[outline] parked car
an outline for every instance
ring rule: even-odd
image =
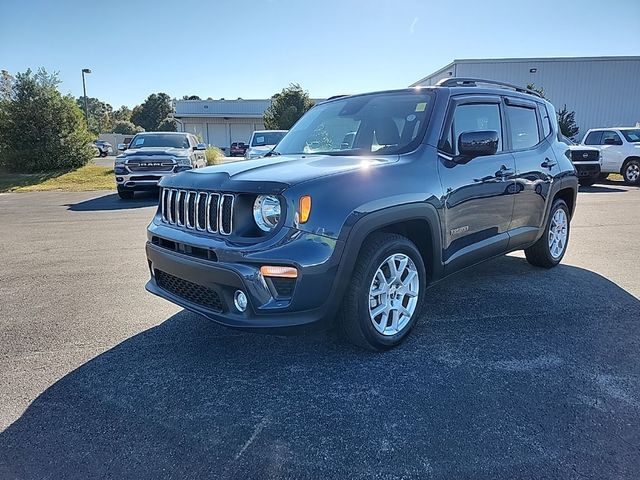
[[[559,139],[555,108],[533,91],[494,82],[452,78],[433,86],[347,96],[320,103],[307,112],[269,155],[271,161],[256,160],[216,166],[162,178],[159,209],[148,227],[147,255],[151,278],[145,287],[151,292],[226,326],[266,331],[335,325],[353,344],[380,351],[400,344],[418,320],[428,286],[471,265],[511,251],[524,250],[530,264],[551,269],[560,262],[566,252],[578,186],[577,174]],[[451,292],[463,298],[466,292]]]
[[[273,149],[284,136],[288,132],[285,130],[259,130],[253,132],[250,140],[249,145],[244,154],[246,159],[258,158],[263,156]]]
[[[230,148],[230,155],[231,157],[240,156],[244,156],[245,153],[248,148],[248,145],[243,142],[232,142]]]
[[[601,168],[603,176],[611,173],[618,173],[622,175],[626,183],[630,185],[640,185],[640,127],[616,127],[612,128],[598,128],[588,130],[582,143],[599,148],[601,156]]]
[[[108,142],[101,140],[97,140],[93,143],[97,151],[97,155],[100,157],[105,157],[109,155],[109,153],[113,152],[113,146]]]
[[[198,142],[197,138],[192,134],[179,132],[143,132],[134,136],[129,144],[118,144],[118,150],[123,152],[117,156],[115,160],[114,170],[118,193],[121,199],[132,199],[136,190],[145,190],[157,188],[159,180],[165,176],[194,168],[199,168],[207,165],[205,154],[206,145]]]
[[[597,148],[577,144],[563,135],[560,135],[560,141],[564,143],[568,146],[568,154],[577,171],[579,179],[580,186],[591,186],[599,180],[601,176],[600,156],[600,152]]]

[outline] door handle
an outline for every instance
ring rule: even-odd
[[[514,174],[514,170],[508,168],[504,165],[502,165],[500,169],[496,172],[495,173],[495,177],[498,178],[502,178],[507,177]]]
[[[558,162],[550,160],[549,158],[545,158],[545,160],[546,161],[542,162],[541,167],[550,169],[554,166],[558,164],[556,163]]]

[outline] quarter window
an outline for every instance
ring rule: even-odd
[[[443,148],[454,155],[458,155],[458,141],[460,136],[463,132],[474,131],[497,131],[499,140],[498,145],[498,151],[503,151],[502,131],[502,127],[499,104],[463,104],[456,107],[453,118],[450,133],[448,138]]]
[[[531,148],[540,142],[540,137],[535,109],[517,106],[507,106],[507,114],[509,119],[511,143],[513,150],[519,150]]]
[[[550,135],[551,131],[551,125],[549,116],[548,111],[544,105],[538,103],[539,112],[541,117],[543,130],[544,138],[546,138]]]

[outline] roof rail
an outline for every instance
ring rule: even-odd
[[[532,90],[507,83],[498,81],[481,79],[464,77],[452,77],[443,79],[436,83],[436,86],[444,87],[467,86],[478,86],[478,84],[491,85],[507,88],[523,93],[534,95],[538,97],[543,98],[541,94]]]

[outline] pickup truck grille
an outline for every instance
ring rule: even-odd
[[[235,196],[231,194],[164,188],[162,192],[160,202],[162,221],[168,224],[188,229],[212,233],[218,233],[226,236],[232,233],[233,223],[232,219]]]
[[[168,172],[172,171],[175,165],[173,163],[157,162],[135,162],[133,163],[127,163],[126,165],[130,171],[135,172],[147,172],[151,171],[156,172]]]
[[[590,161],[599,161],[599,151],[590,151],[571,150],[571,158],[573,162]]]

